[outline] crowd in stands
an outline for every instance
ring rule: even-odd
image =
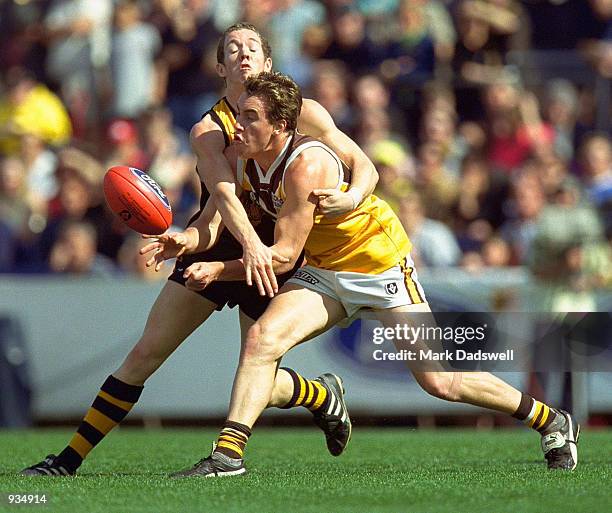
[[[606,0],[222,0],[6,0],[0,6],[0,273],[65,273],[100,276],[131,274],[157,280],[137,252],[141,238],[112,216],[104,204],[101,181],[107,167],[126,164],[146,170],[170,195],[176,228],[182,228],[198,205],[199,183],[188,141],[189,129],[218,98],[223,86],[215,71],[217,38],[229,24],[242,20],[254,23],[271,41],[275,68],[294,77],[305,93],[328,109],[338,126],[356,140],[376,165],[381,178],[376,192],[395,208],[414,244],[413,257],[420,267],[460,266],[476,274],[484,269],[525,265],[545,280],[574,279],[577,287],[612,287],[612,148],[610,139],[612,59],[612,2]]]

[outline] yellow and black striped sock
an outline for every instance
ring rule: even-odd
[[[555,420],[559,414],[556,410],[537,400],[527,394],[523,393],[519,407],[513,416],[532,428],[541,433],[545,431]]]
[[[68,445],[58,456],[63,465],[74,471],[81,465],[83,460],[94,447],[117,425],[123,420],[138,400],[144,387],[127,384],[110,375],[106,380],[97,396]]]
[[[301,376],[296,372],[289,368],[282,368],[292,377],[294,389],[292,396],[289,402],[280,408],[288,409],[299,406],[303,406],[313,412],[317,411],[328,406],[330,400],[328,390],[319,382],[315,380],[309,380]]]
[[[223,454],[231,458],[238,459],[242,459],[243,457],[245,447],[251,434],[251,429],[247,426],[243,424],[231,421],[226,421],[219,435],[215,451]]]

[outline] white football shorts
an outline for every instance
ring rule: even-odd
[[[295,273],[287,282],[307,288],[326,295],[340,302],[344,307],[350,319],[357,311],[364,308],[385,309],[408,305],[426,304],[426,299],[423,289],[419,282],[413,261],[410,256],[406,256],[399,264],[379,274],[371,274],[326,270],[307,265],[299,269]]]

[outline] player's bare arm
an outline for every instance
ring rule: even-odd
[[[244,251],[243,255],[247,284],[251,286],[254,280],[261,293],[273,294],[279,289],[273,272],[271,272],[272,253],[269,248],[262,243],[249,220],[245,210],[236,194],[236,185],[233,173],[224,154],[225,144],[222,132],[209,116],[205,116],[202,120],[193,127],[190,134],[191,145],[196,156],[201,177],[214,200],[215,204],[223,219],[225,225],[241,244]]]
[[[165,260],[179,257],[185,254],[204,252],[213,247],[217,242],[223,227],[222,219],[211,196],[207,202],[201,214],[183,232],[170,232],[160,235],[144,235],[142,237],[151,241],[140,249],[140,254],[153,253],[146,263],[147,267],[155,266],[156,271],[160,270]]]
[[[351,186],[348,192],[344,193],[334,189],[319,189],[313,192],[319,197],[318,211],[325,215],[340,215],[355,209],[363,199],[373,192],[378,180],[378,174],[373,164],[367,156],[355,142],[337,127],[327,110],[314,100],[310,99],[304,99],[298,123],[298,130],[302,133],[315,137],[331,148],[352,171]]]
[[[319,148],[310,148],[299,155],[287,170],[285,177],[286,198],[277,220],[275,230],[275,243],[272,247],[275,251],[288,258],[288,262],[272,262],[275,274],[281,274],[292,269],[300,254],[313,225],[317,198],[313,192],[314,188],[330,188],[338,178],[335,170],[336,164],[326,151]],[[184,272],[188,279],[186,286],[193,290],[201,290],[216,280],[232,281],[244,279],[244,268],[240,260],[223,262],[200,262],[193,264]]]

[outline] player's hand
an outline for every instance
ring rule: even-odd
[[[185,285],[187,289],[194,291],[199,291],[205,289],[209,284],[218,279],[219,276],[223,268],[219,262],[196,262],[188,267],[183,274],[183,276],[186,280]]]
[[[142,235],[143,238],[151,241],[140,249],[139,252],[142,256],[148,253],[153,253],[146,263],[147,267],[155,266],[155,272],[159,271],[162,267],[164,261],[174,258],[178,258],[188,250],[192,244],[191,238],[187,232],[172,232],[160,235]]]
[[[354,195],[348,192],[343,192],[337,189],[333,189],[314,189],[313,194],[318,198],[318,203],[316,209],[317,213],[330,217],[334,217],[342,215],[352,211],[356,207]]]
[[[282,263],[287,263],[290,259],[279,254],[269,247],[263,244],[260,240],[246,242],[243,247],[243,264],[245,268],[247,285],[252,286],[254,281],[258,289],[260,295],[272,297],[278,292],[278,286],[272,263],[274,261]]]

